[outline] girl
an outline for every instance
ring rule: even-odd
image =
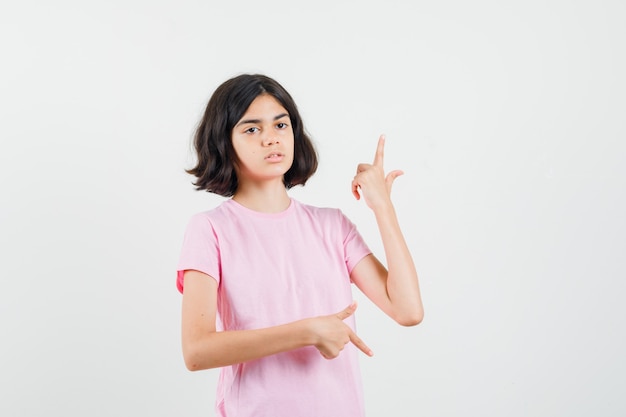
[[[394,170],[385,176],[383,169],[384,137],[380,137],[373,164],[359,164],[351,187],[356,199],[363,198],[374,213],[384,246],[388,269],[371,253],[356,228],[338,209],[318,208],[300,203],[288,195],[288,188],[304,184],[317,168],[317,156],[292,97],[277,81],[263,75],[244,74],[225,81],[213,94],[194,137],[198,165],[187,171],[198,179],[193,183],[199,189],[230,198],[214,209],[192,216],[185,233],[178,269],[177,286],[182,295],[182,345],[185,364],[190,371],[221,367],[216,404],[217,415],[232,417],[364,416],[364,403],[358,363],[358,350],[371,357],[372,351],[355,333],[354,313],[356,309],[351,293],[352,282],[383,311],[401,325],[410,326],[421,323],[423,311],[417,274],[399,225],[390,197],[392,182],[403,172]]]

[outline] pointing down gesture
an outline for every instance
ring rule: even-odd
[[[371,350],[344,321],[344,320],[353,315],[357,307],[356,302],[352,302],[348,307],[337,313],[326,316],[322,316],[312,319],[313,328],[313,332],[316,336],[315,346],[323,357],[327,359],[332,359],[338,356],[341,351],[350,342],[363,352],[369,356],[374,355]]]

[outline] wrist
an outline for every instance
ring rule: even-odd
[[[302,347],[315,345],[317,342],[317,338],[316,333],[314,329],[314,319],[308,318],[294,322],[294,334],[299,345]]]
[[[386,215],[395,213],[395,210],[392,202],[390,198],[385,200],[381,200],[376,204],[371,206],[371,208],[375,214],[376,215]]]

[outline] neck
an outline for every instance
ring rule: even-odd
[[[291,201],[286,189],[281,180],[280,184],[249,185],[240,184],[232,199],[243,206],[255,211],[267,213],[277,213],[286,210],[289,206]]]

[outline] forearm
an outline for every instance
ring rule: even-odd
[[[183,340],[183,352],[187,368],[192,371],[227,366],[248,361],[314,344],[314,339],[310,331],[306,319],[290,323],[262,329],[212,332]]]
[[[390,200],[388,203],[377,207],[374,211],[385,253],[388,273],[386,283],[387,294],[397,321],[403,324],[410,325],[418,324],[422,320],[423,310],[418,278],[414,262],[401,230],[394,207]]]

